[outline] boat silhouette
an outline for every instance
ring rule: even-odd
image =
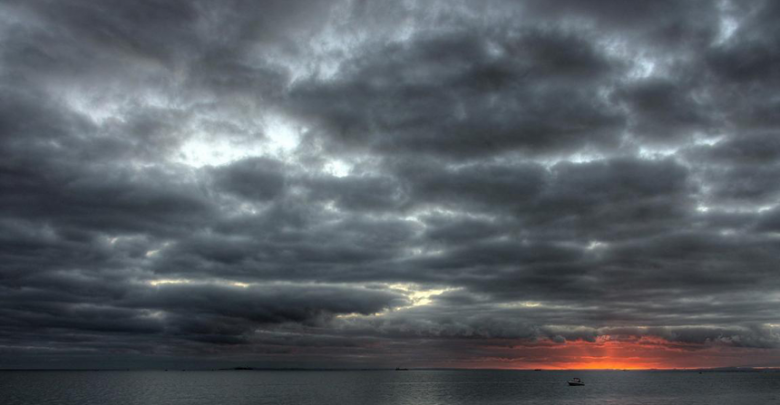
[[[579,378],[574,378],[570,380],[569,379],[568,384],[570,386],[583,386],[586,384]]]

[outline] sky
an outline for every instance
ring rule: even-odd
[[[780,68],[780,1],[541,1],[361,1],[8,0],[0,3],[0,368],[322,367],[593,368],[685,368],[735,366],[780,367]]]

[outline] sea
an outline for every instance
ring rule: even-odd
[[[132,405],[224,404],[228,405],[259,404],[290,405],[348,405],[399,404],[420,405],[492,404],[663,405],[676,404],[697,405],[780,404],[780,372],[608,371],[532,371],[450,370],[276,371],[0,371],[0,405],[88,405],[93,404]],[[585,382],[585,386],[568,386],[567,381],[577,376]]]

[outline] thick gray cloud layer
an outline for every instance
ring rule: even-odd
[[[756,349],[767,362],[780,359],[780,278],[776,263],[780,253],[780,69],[780,9],[775,1],[642,1],[407,2],[359,1],[308,2],[178,1],[9,1],[0,7],[0,367],[92,364],[83,359],[115,356],[119,363],[168,359],[229,359],[260,364],[396,365],[400,360],[422,366],[487,364],[491,361],[535,361],[528,353],[573,342],[631,342],[682,351]]]

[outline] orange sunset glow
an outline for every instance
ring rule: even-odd
[[[541,341],[537,344],[529,346],[519,346],[508,351],[501,349],[493,349],[501,353],[502,358],[488,357],[479,362],[476,368],[569,370],[607,370],[690,369],[728,367],[761,364],[771,367],[775,364],[779,364],[777,355],[771,350],[760,350],[710,345],[672,343],[660,338],[648,336],[628,338],[624,337],[602,336],[592,342],[580,340],[558,344],[548,341]]]

